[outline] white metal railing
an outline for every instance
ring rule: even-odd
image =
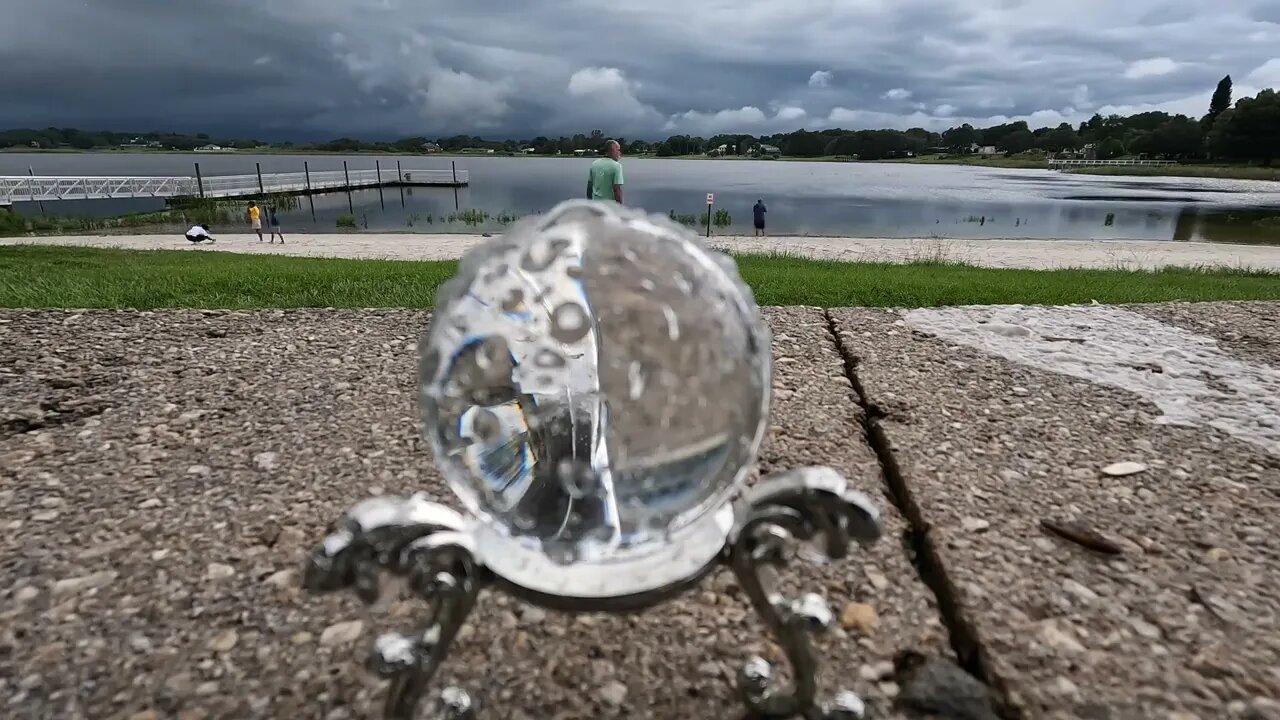
[[[269,193],[368,187],[395,183],[451,185],[455,183],[466,184],[470,181],[467,171],[404,169],[399,177],[394,169],[382,170],[324,171],[262,174],[260,187],[258,175],[231,175],[203,177],[200,181],[193,177],[90,177],[68,176],[0,176],[0,205],[26,201],[49,201],[61,199],[84,199],[195,196],[200,194],[202,188],[205,197],[233,197],[257,194],[260,190]]]
[[[1167,160],[1145,160],[1141,159],[1121,160],[1062,159],[1061,159],[1048,159],[1049,167],[1074,166],[1163,166],[1179,164],[1175,161]]]
[[[196,193],[196,179],[188,177],[109,177],[65,176],[0,176],[0,205],[16,202],[67,199],[129,198],[145,197],[169,197]]]

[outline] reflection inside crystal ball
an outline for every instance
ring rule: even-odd
[[[529,563],[529,574],[574,564],[599,563],[621,570],[627,560],[679,542],[680,532],[723,506],[735,494],[758,447],[765,422],[770,369],[767,331],[731,260],[704,248],[689,232],[664,220],[606,203],[570,201],[475,249],[463,260],[457,276],[443,286],[421,350],[421,408],[441,473],[470,512],[507,546],[480,548],[488,558],[508,552],[532,552],[550,563]],[[509,577],[513,582],[540,585],[540,578]]]

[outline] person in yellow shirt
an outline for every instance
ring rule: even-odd
[[[260,242],[263,240],[261,217],[260,209],[257,207],[255,202],[250,202],[247,213],[248,219],[252,229],[257,233]]]

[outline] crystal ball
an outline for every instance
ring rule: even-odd
[[[564,202],[546,215],[531,217],[465,255],[456,276],[439,288],[434,314],[420,347],[420,407],[438,467],[475,522],[472,531],[477,558],[504,580],[533,592],[563,597],[608,598],[640,595],[681,581],[709,565],[721,550],[733,524],[732,504],[754,460],[766,425],[771,370],[768,331],[731,258],[703,246],[695,235],[665,218],[603,202],[581,200]]]

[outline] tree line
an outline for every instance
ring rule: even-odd
[[[1034,151],[1056,154],[1090,149],[1097,160],[1133,156],[1179,160],[1214,160],[1270,163],[1280,155],[1280,95],[1270,89],[1232,104],[1232,80],[1228,75],[1219,82],[1206,114],[1199,119],[1157,111],[1126,116],[1097,114],[1076,126],[1067,123],[1033,129],[1023,120],[978,129],[966,123],[939,133],[920,128],[865,130],[828,129],[816,131],[805,130],[761,136],[729,133],[710,137],[674,135],[660,141],[618,139],[627,153],[671,157],[719,152],[722,147],[727,155],[747,155],[760,145],[773,145],[784,155],[797,157],[852,156],[862,160],[879,160],[935,153],[965,153],[991,146],[999,153],[1016,154]],[[600,150],[606,137],[600,129],[587,134],[555,138],[541,136],[527,140],[494,141],[463,135],[436,140],[442,149],[449,152],[478,149],[512,152],[530,149],[534,154],[551,155]]]
[[[165,149],[190,150],[210,144],[228,148],[252,149],[266,144],[254,139],[242,138],[215,138],[203,133],[191,135],[176,133],[152,132],[138,133],[107,131],[90,131],[72,128],[50,128],[41,129],[22,129],[0,130],[0,147],[69,148],[84,150],[123,147],[160,147]]]
[[[1232,82],[1229,75],[1220,81],[1205,115],[1198,119],[1156,111],[1125,116],[1096,114],[1076,127],[1068,123],[1033,129],[1023,120],[978,129],[967,123],[938,133],[921,128],[902,130],[847,130],[838,128],[815,131],[803,130],[758,137],[745,134],[725,134],[707,138],[676,135],[657,143],[632,143],[628,150],[671,156],[712,152],[723,146],[728,154],[746,154],[759,144],[774,145],[785,155],[798,157],[855,156],[862,160],[877,160],[935,153],[966,153],[988,146],[1005,155],[1037,151],[1048,154],[1083,151],[1087,146],[1098,160],[1130,156],[1183,160],[1221,160],[1270,163],[1280,155],[1280,95],[1270,88],[1231,104]]]
[[[1280,95],[1270,88],[1232,103],[1232,82],[1229,75],[1220,81],[1205,115],[1198,119],[1156,111],[1127,116],[1098,114],[1076,126],[1067,123],[1033,129],[1023,120],[978,129],[966,123],[939,133],[920,128],[901,130],[799,130],[771,135],[721,134],[710,137],[674,135],[660,141],[617,139],[628,153],[670,157],[723,152],[730,155],[746,155],[762,144],[777,147],[783,155],[799,157],[831,156],[875,160],[935,153],[967,153],[987,146],[1005,154],[1078,152],[1087,149],[1098,159],[1133,156],[1181,160],[1227,160],[1269,164],[1280,155]],[[401,153],[483,151],[561,155],[600,151],[607,135],[599,129],[570,136],[496,140],[463,134],[433,139],[418,135],[393,141],[368,141],[345,137],[321,143],[281,143],[271,147],[330,152],[388,152]],[[228,148],[251,149],[269,145],[254,139],[212,138],[206,134],[90,132],[74,129],[0,130],[0,147],[66,147],[85,149],[138,145],[187,150],[210,144]]]

